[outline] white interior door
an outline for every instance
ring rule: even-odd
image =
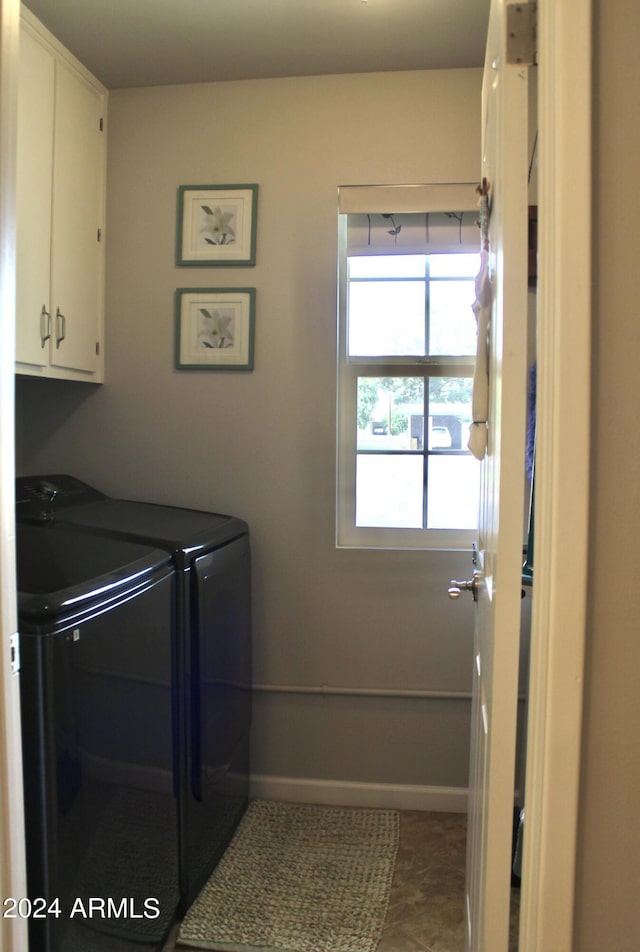
[[[524,497],[524,457],[526,394],[527,284],[527,68],[506,65],[505,0],[492,0],[482,99],[482,173],[490,188],[489,263],[493,299],[489,333],[489,398],[487,454],[483,462],[477,561],[477,606],[474,638],[473,697],[466,901],[467,905],[467,948],[473,952],[508,952],[511,858],[517,705]]]

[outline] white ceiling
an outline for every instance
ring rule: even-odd
[[[483,65],[489,5],[490,0],[26,0],[25,5],[109,88],[114,88],[228,80],[378,71],[475,67]]]

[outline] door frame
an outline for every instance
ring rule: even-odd
[[[524,838],[519,952],[571,952],[573,931],[588,565],[591,383],[591,226],[592,0],[538,0],[539,209],[538,214],[538,365],[536,474],[535,583],[533,587]]]
[[[0,785],[0,898],[26,896],[26,877],[22,785],[19,675],[12,670],[11,639],[17,632],[17,618],[14,545],[15,538],[14,453],[15,253],[15,198],[19,14],[20,0],[0,0],[0,650],[0,775],[3,779]],[[27,949],[27,919],[1,917],[0,922],[0,947],[8,952]]]

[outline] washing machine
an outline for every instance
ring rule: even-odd
[[[51,526],[56,531],[62,528],[155,547],[168,553],[175,571],[176,589],[174,612],[178,730],[179,915],[185,912],[215,868],[247,807],[249,784],[249,735],[251,719],[251,563],[249,530],[245,521],[233,516],[166,505],[111,498],[69,474],[20,477],[17,481],[17,521]]]
[[[40,525],[16,525],[16,551],[21,672],[21,705],[28,897],[18,912],[29,917],[29,945],[33,952],[134,952],[161,948],[174,920],[179,900],[177,771],[176,767],[177,703],[173,673],[175,664],[172,620],[175,598],[174,567],[166,552],[136,543]]]

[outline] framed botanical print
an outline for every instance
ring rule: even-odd
[[[177,288],[175,303],[175,365],[177,369],[235,371],[252,371],[254,364],[255,313],[255,288]]]
[[[182,266],[254,266],[256,258],[257,209],[258,184],[245,185],[183,185],[178,188],[176,263]]]

